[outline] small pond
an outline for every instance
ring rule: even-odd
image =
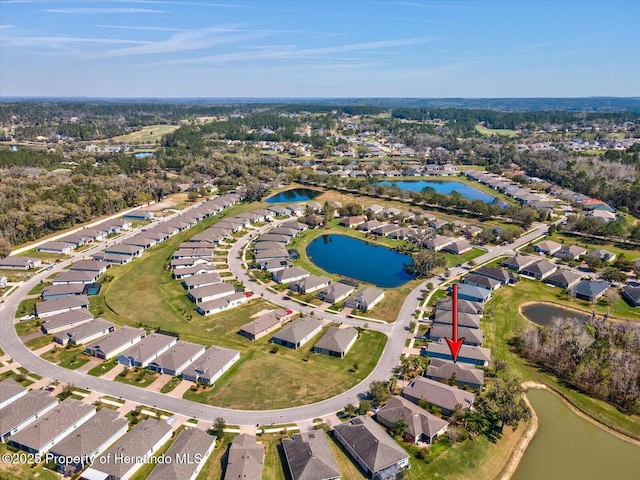
[[[316,197],[322,193],[321,191],[311,189],[303,188],[296,188],[294,189],[286,190],[270,197],[266,199],[266,203],[276,203],[287,202],[287,203],[308,201]]]
[[[146,151],[142,152],[138,152],[133,155],[134,157],[139,158],[148,158],[153,156],[154,154],[154,152]]]
[[[550,326],[552,319],[556,317],[575,318],[582,320],[586,320],[590,318],[589,314],[563,308],[553,305],[542,303],[532,303],[522,307],[522,314],[530,321],[542,326]]]
[[[619,479],[627,479],[638,478],[640,471],[640,448],[617,438],[572,412],[560,399],[550,392],[542,390],[530,390],[527,395],[539,419],[539,427],[511,480],[516,480]]]
[[[380,287],[389,288],[398,287],[413,278],[403,270],[403,265],[411,263],[411,257],[382,246],[377,246],[364,241],[343,235],[329,234],[318,237],[307,246],[306,253],[310,260],[325,271],[376,285]]]
[[[438,193],[450,195],[454,191],[458,192],[464,197],[470,200],[480,200],[486,203],[492,203],[497,200],[495,197],[463,183],[454,181],[410,180],[404,180],[400,181],[382,181],[377,184],[381,185],[396,186],[402,190],[416,191],[420,192],[426,187],[432,188]]]

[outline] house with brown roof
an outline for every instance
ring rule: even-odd
[[[240,359],[240,351],[229,349],[213,345],[207,349],[204,353],[182,370],[182,375],[183,379],[196,383],[202,383],[206,385],[211,385],[218,379],[236,362]]]
[[[465,410],[469,410],[473,403],[476,396],[464,390],[444,384],[434,380],[423,377],[418,377],[402,390],[402,396],[416,404],[418,404],[421,400],[425,400],[432,405],[439,407],[444,415],[450,415],[455,409],[458,404]]]
[[[166,351],[157,357],[156,359],[149,363],[148,368],[161,374],[176,375],[180,375],[184,369],[197,360],[205,351],[205,347],[202,345],[184,341],[178,341]]]
[[[223,298],[224,297],[231,295],[235,293],[235,287],[228,283],[220,282],[213,284],[209,284],[205,286],[201,286],[188,290],[187,296],[193,301],[197,303],[202,303]],[[185,280],[189,280],[195,277],[190,277]]]
[[[10,377],[0,381],[0,410],[15,401],[27,394],[28,390],[15,381],[13,378]]]
[[[64,346],[65,345],[70,344],[75,346],[90,342],[105,335],[114,331],[115,329],[115,325],[102,318],[96,318],[77,326],[61,331],[54,336],[54,341]]]
[[[24,395],[20,397],[20,401],[14,401],[0,409],[0,442],[5,442],[8,438],[26,428],[58,405],[58,399],[49,395],[49,393],[43,390],[30,390]]]
[[[278,328],[285,324],[290,318],[291,310],[277,309],[264,314],[255,320],[241,327],[239,333],[253,341],[263,337],[269,332]]]
[[[353,216],[349,217],[344,217],[340,220],[339,225],[345,227],[350,228],[354,228],[358,226],[363,224],[366,220],[365,217],[359,216]]]
[[[446,247],[454,242],[454,239],[440,235],[436,235],[436,236],[427,240],[425,246],[429,249],[436,251],[442,250]]]
[[[550,240],[544,240],[535,245],[534,246],[534,250],[538,253],[546,255],[553,255],[562,249],[562,245],[554,241]]]
[[[129,367],[146,367],[159,356],[177,343],[177,337],[156,333],[151,333],[120,354],[118,357],[118,362]]]
[[[43,454],[49,451],[52,447],[95,415],[96,411],[95,407],[72,398],[67,398],[27,427],[11,436],[10,444],[15,447],[34,454]]]
[[[348,308],[357,309],[363,311],[368,311],[380,302],[384,297],[384,292],[383,290],[371,287],[364,287],[352,294],[345,302],[345,306]]]
[[[36,315],[41,318],[45,318],[81,309],[88,309],[89,303],[88,297],[85,295],[75,295],[67,297],[37,303],[35,307]]]
[[[484,383],[484,371],[472,365],[459,362],[454,362],[436,358],[432,358],[427,369],[425,376],[430,379],[447,382],[451,380],[455,377],[455,382],[458,387],[462,387],[467,386],[476,389],[480,389]]]
[[[139,342],[146,336],[146,331],[127,326],[122,326],[88,346],[84,351],[91,355],[105,360],[110,359]]]
[[[346,450],[353,459],[366,473],[369,478],[381,479],[402,478],[403,469],[409,467],[409,456],[371,417],[361,416],[335,426],[333,432],[336,439]]]
[[[556,286],[561,288],[570,289],[582,280],[582,275],[567,269],[560,269],[552,274],[545,278],[545,283]]]
[[[430,444],[434,443],[438,437],[446,433],[448,422],[440,418],[435,416],[406,399],[402,397],[393,395],[386,404],[376,412],[376,418],[378,422],[388,428],[392,428],[395,423],[401,420],[407,424],[407,428],[404,432],[404,438],[409,440],[413,443],[424,442]]]
[[[322,330],[322,322],[310,317],[301,317],[288,324],[279,332],[271,338],[271,342],[294,349],[298,349],[310,340]]]
[[[468,240],[464,239],[458,239],[453,241],[444,247],[443,250],[447,252],[452,254],[459,255],[463,254],[472,250],[472,246]]]
[[[147,478],[147,480],[195,480],[205,465],[215,446],[216,437],[196,428],[188,428],[181,431],[163,456],[171,461],[158,463]]]
[[[331,284],[331,280],[327,277],[323,276],[309,275],[309,276],[296,281],[290,283],[289,288],[293,291],[305,294],[311,293],[322,289],[326,287]]]
[[[340,480],[341,474],[328,442],[324,430],[313,430],[309,432],[297,433],[289,438],[282,439],[282,446],[284,453],[291,480]]]
[[[46,317],[43,321],[41,328],[42,332],[46,334],[56,333],[73,327],[77,327],[92,320],[94,318],[90,311],[84,308]]]
[[[263,473],[265,449],[263,443],[257,443],[254,436],[247,434],[240,434],[234,438],[229,450],[224,478],[224,480],[255,479],[261,479]]]
[[[517,254],[510,258],[503,261],[502,266],[518,272],[524,268],[538,261],[539,259],[538,257],[526,255]]]
[[[338,303],[347,298],[351,294],[353,293],[356,287],[352,285],[350,285],[340,282],[335,282],[330,285],[321,291],[318,295],[323,301],[329,303],[333,304]]]
[[[336,326],[330,326],[325,333],[313,347],[313,352],[327,355],[342,358],[346,355],[358,338],[358,332],[355,328],[351,327],[340,328]]]
[[[560,258],[566,260],[578,260],[578,258],[586,254],[587,252],[586,248],[575,245],[569,245],[564,247],[555,253],[553,257]]]
[[[552,274],[558,269],[558,265],[545,259],[532,264],[525,267],[520,270],[520,274],[528,276],[533,277],[538,280],[542,280]]]

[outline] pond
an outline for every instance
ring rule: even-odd
[[[545,326],[551,325],[552,319],[556,317],[575,318],[585,321],[591,318],[589,314],[563,308],[553,305],[542,303],[532,303],[522,307],[522,314],[530,321],[538,325]]]
[[[307,246],[306,253],[310,260],[319,267],[328,272],[369,283],[385,288],[392,288],[402,285],[413,278],[403,270],[403,265],[411,263],[411,257],[382,246],[378,246],[345,235],[329,234],[318,237]]]
[[[572,412],[560,399],[550,392],[543,390],[530,390],[527,395],[539,419],[539,426],[537,432],[528,447],[517,469],[511,479],[515,480],[618,479],[626,479],[637,478],[640,471],[640,448],[617,438]]]
[[[144,152],[138,152],[133,155],[134,157],[139,158],[148,158],[153,156],[154,154],[154,152],[146,151],[142,151]]]
[[[464,197],[470,200],[480,200],[486,203],[492,203],[497,200],[495,197],[463,183],[452,181],[409,180],[403,180],[401,181],[380,181],[378,185],[396,186],[402,190],[416,191],[420,192],[426,187],[432,188],[438,193],[450,195],[454,191],[458,192]]]
[[[322,193],[321,191],[311,189],[303,188],[296,188],[294,189],[286,190],[270,197],[266,199],[266,203],[278,203],[285,202],[289,203],[307,201],[312,199],[316,197]]]

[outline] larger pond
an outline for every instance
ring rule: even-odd
[[[325,271],[376,285],[380,287],[389,288],[398,287],[413,278],[403,270],[403,265],[411,263],[411,257],[382,246],[377,246],[348,236],[333,234],[319,236],[307,246],[306,253],[310,260]]]
[[[307,201],[316,197],[322,193],[321,191],[311,189],[303,188],[296,188],[294,189],[286,190],[270,197],[266,199],[266,203],[297,202]]]
[[[543,303],[532,303],[522,307],[522,314],[530,321],[542,326],[547,326],[551,325],[552,319],[557,317],[570,318],[576,318],[582,320],[588,320],[591,315],[584,313],[562,308],[557,306]]]
[[[556,480],[579,479],[589,480],[604,479],[625,479],[640,478],[640,448],[622,440],[610,434],[572,412],[560,399],[550,392],[542,390],[530,390],[527,395],[539,419],[539,427],[511,480]]]
[[[423,191],[425,187],[431,188],[438,193],[450,195],[454,191],[458,192],[464,197],[470,200],[480,200],[486,203],[492,203],[497,200],[495,197],[463,183],[452,181],[409,180],[404,180],[400,181],[382,181],[377,183],[380,185],[397,186],[400,190],[417,191]]]

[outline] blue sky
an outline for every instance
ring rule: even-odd
[[[610,0],[467,1],[377,0],[213,0],[66,1],[0,0],[0,96],[183,97],[537,97],[640,96],[640,1]]]

